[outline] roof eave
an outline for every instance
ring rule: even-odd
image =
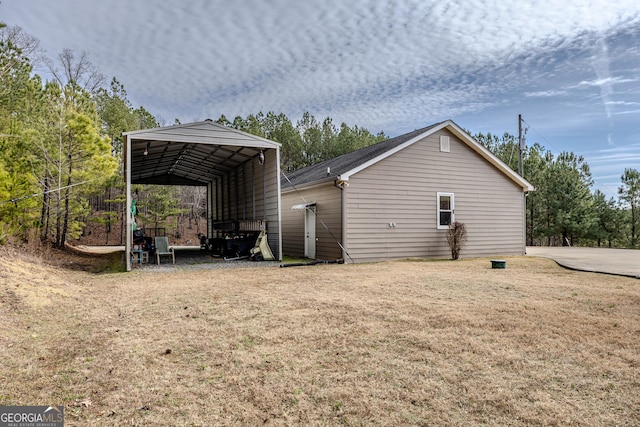
[[[301,184],[291,184],[286,187],[282,186],[282,193],[312,188],[317,186],[324,185],[328,183],[332,183],[341,178],[337,176],[333,175],[319,180],[316,180]]]

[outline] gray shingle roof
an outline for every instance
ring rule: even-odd
[[[313,183],[317,181],[323,181],[332,178],[334,179],[343,174],[410,140],[443,123],[444,122],[440,122],[421,129],[416,130],[369,146],[352,152],[285,174],[288,179],[284,178],[280,181],[282,189],[287,189],[292,185],[296,186]],[[326,174],[329,167],[330,174]]]

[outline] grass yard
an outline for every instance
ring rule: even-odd
[[[0,405],[65,405],[65,426],[110,425],[417,425],[476,426],[487,425],[640,426],[640,280],[564,270],[548,259],[508,257],[506,270],[492,269],[488,259],[449,261],[407,261],[354,265],[323,265],[294,268],[136,270],[130,273],[98,274],[64,268],[9,252],[0,259]]]

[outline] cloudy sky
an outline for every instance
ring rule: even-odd
[[[527,125],[527,144],[538,142],[555,154],[568,150],[586,156],[598,188],[614,197],[625,167],[640,169],[640,2],[636,0],[457,0],[398,0],[394,2],[354,0],[282,0],[222,1],[196,0],[1,0],[0,21],[19,27],[38,39],[50,58],[67,48],[88,53],[90,59],[109,79],[114,76],[124,85],[134,106],[141,105],[169,125],[177,118],[184,122],[268,111],[283,112],[295,122],[306,110],[320,120],[329,115],[337,125],[342,122],[394,136],[450,118],[473,133],[517,134],[517,116],[521,113]]]

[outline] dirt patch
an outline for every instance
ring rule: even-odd
[[[14,260],[3,280],[1,323],[11,327],[3,330],[0,404],[64,404],[67,425],[290,425],[634,425],[640,417],[640,282],[632,279],[563,270],[548,259],[508,257],[506,270],[493,270],[488,259],[431,262],[411,261],[358,265],[325,265],[295,268],[241,268],[220,270],[183,266],[167,270],[137,269],[130,273],[97,274],[48,266],[40,273],[25,260]],[[51,302],[46,306],[35,304],[14,288],[16,284],[30,282],[29,273],[35,275],[31,284]]]

